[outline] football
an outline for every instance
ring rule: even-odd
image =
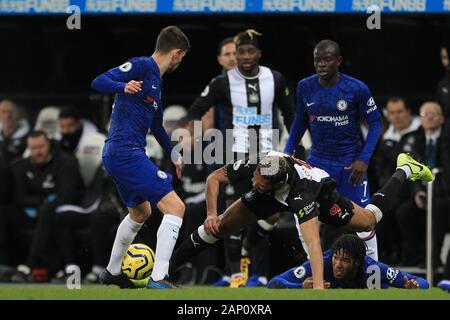
[[[150,276],[153,269],[155,252],[151,248],[144,244],[131,244],[126,253],[122,262],[122,271],[130,278],[136,280],[140,280]]]

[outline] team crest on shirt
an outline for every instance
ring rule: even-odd
[[[253,190],[251,190],[244,195],[244,196],[247,201],[252,201],[252,199],[253,199],[255,195],[255,191]]]
[[[123,72],[127,72],[130,71],[132,67],[132,63],[131,62],[127,62],[123,64],[118,68]]]
[[[164,172],[160,170],[158,170],[157,173],[158,177],[162,179],[167,179],[167,174]]]
[[[306,273],[305,267],[301,266],[299,267],[294,270],[294,274],[296,278],[300,279],[304,277]]]
[[[339,100],[337,103],[337,109],[340,111],[345,111],[347,109],[348,105],[346,101],[344,100]]]

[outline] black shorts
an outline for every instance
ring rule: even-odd
[[[245,207],[250,211],[257,217],[264,220],[269,217],[276,213],[287,211],[287,207],[279,202],[270,195],[264,194],[257,192],[253,189],[242,195],[241,200]]]
[[[318,215],[320,221],[329,225],[336,227],[343,227],[349,223],[354,214],[353,211],[354,206],[351,201],[343,197],[334,189],[328,199],[319,201],[319,208],[302,219],[300,219],[300,223],[304,222]],[[294,213],[285,205],[279,202],[271,196],[266,194],[262,194],[252,189],[242,196],[241,200],[245,207],[258,217],[260,219],[265,219],[276,213],[288,211]]]
[[[252,185],[250,181],[246,179],[242,181],[237,182],[227,185],[225,188],[225,200],[230,200],[234,201],[238,199],[242,196],[247,192],[252,189]],[[234,152],[233,155],[233,159],[239,160],[244,159],[245,159],[250,155],[243,153],[238,153]]]
[[[319,210],[320,212],[319,216],[319,220],[325,224],[337,227],[342,227],[348,224],[352,218],[354,214],[353,212],[354,206],[352,202],[346,198],[340,195],[338,191],[334,190],[331,195],[329,199],[319,202],[320,206]]]
[[[225,200],[230,200],[234,201],[238,199],[242,196],[247,192],[252,189],[252,185],[246,180],[244,180],[225,186]]]

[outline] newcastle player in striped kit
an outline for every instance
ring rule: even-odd
[[[281,73],[258,64],[261,57],[261,50],[258,38],[261,34],[253,30],[247,30],[238,34],[235,38],[238,66],[212,79],[190,108],[188,116],[190,120],[200,120],[212,105],[216,106],[217,118],[219,122],[215,126],[224,130],[232,130],[233,141],[225,141],[224,151],[229,155],[232,151],[234,160],[243,159],[250,154],[267,153],[277,147],[277,135],[273,136],[274,130],[279,128],[278,119],[278,108],[281,112],[288,130],[293,119],[294,105],[285,80]],[[231,286],[236,287],[245,285],[246,279],[241,273],[240,261],[241,255],[241,234],[236,234],[231,236],[229,240],[230,256],[230,265],[232,277]],[[251,188],[245,181],[233,185],[231,189],[227,189],[226,196],[228,205],[238,199],[242,194]],[[262,221],[259,223],[267,228],[274,227]]]

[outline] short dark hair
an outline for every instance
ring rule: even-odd
[[[44,131],[40,130],[33,130],[33,131],[29,133],[28,138],[33,138],[44,137],[48,142],[49,140],[49,139],[47,135]]]
[[[190,49],[190,45],[189,40],[185,34],[178,27],[174,26],[168,26],[160,31],[157,40],[155,50],[156,51],[164,54],[169,52],[174,49],[180,49],[184,52],[188,52]]]
[[[341,249],[348,253],[348,254],[354,261],[358,263],[360,267],[363,266],[366,254],[366,247],[364,243],[357,235],[353,234],[345,234],[336,239],[332,245],[331,250],[333,254],[337,253]]]
[[[68,106],[66,106],[61,109],[58,117],[59,119],[66,118],[72,118],[78,121],[82,118],[81,117],[78,109],[74,107]]]
[[[222,52],[222,48],[226,45],[230,43],[234,43],[234,41],[233,37],[228,37],[224,39],[219,43],[218,48],[218,54],[216,55],[220,56]]]
[[[392,96],[387,100],[386,105],[386,107],[388,103],[392,103],[403,102],[403,105],[404,103],[406,109],[410,109],[410,108],[405,98],[404,98],[400,96]]]
[[[325,50],[329,48],[332,48],[337,56],[341,56],[341,52],[339,44],[333,40],[325,39],[326,40],[321,40],[320,42],[316,44],[315,49],[316,50]]]
[[[259,162],[257,167],[258,171],[263,178],[268,180],[273,184],[271,185],[281,182],[285,182],[288,177],[288,172],[289,164],[286,157],[278,156],[267,156]]]

